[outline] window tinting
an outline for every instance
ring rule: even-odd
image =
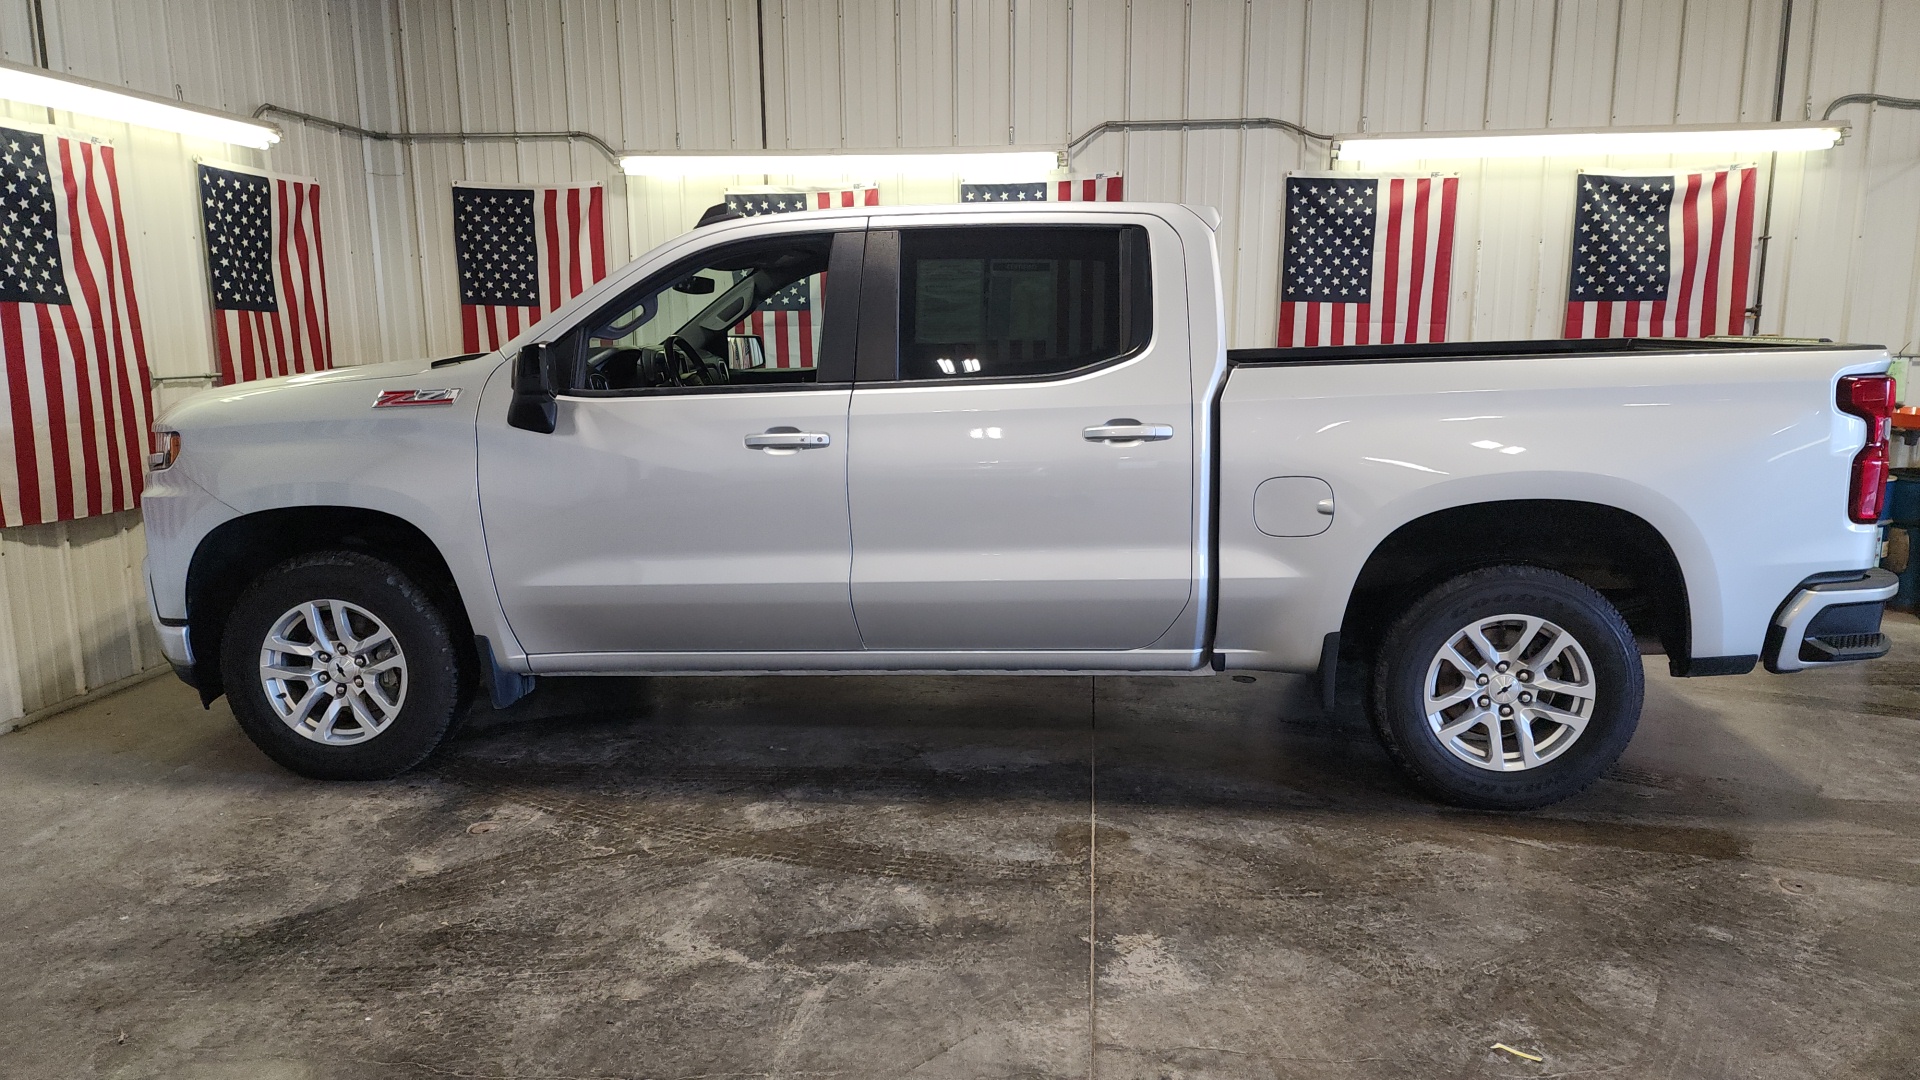
[[[920,380],[1038,376],[1063,373],[1127,355],[1144,346],[1150,334],[1150,271],[1145,230],[1140,227],[1011,227],[907,229],[901,238],[900,378]]]

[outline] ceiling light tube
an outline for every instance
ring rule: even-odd
[[[1645,128],[1556,129],[1341,136],[1334,141],[1334,159],[1364,164],[1403,162],[1424,159],[1546,157],[1744,153],[1823,150],[1838,144],[1847,132],[1846,123],[1799,123],[1724,125],[1691,125]]]
[[[1060,152],[1049,149],[994,149],[824,153],[816,151],[784,151],[689,153],[629,153],[621,156],[622,171],[633,176],[666,178],[761,175],[830,178],[853,178],[884,175],[941,176],[961,175],[970,180],[988,182],[1044,181],[1059,164]]]
[[[278,126],[115,86],[12,63],[0,62],[0,98],[248,147],[264,149],[280,141]]]

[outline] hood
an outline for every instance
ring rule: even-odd
[[[488,354],[478,353],[339,367],[327,370],[251,381],[210,388],[191,395],[169,408],[159,421],[170,423],[190,412],[198,413],[215,404],[254,401],[267,396],[280,397],[303,390],[347,384],[404,378],[427,379],[437,385],[464,385],[467,381],[461,369],[473,367]]]
[[[353,366],[227,385],[201,391],[173,405],[159,419],[160,424],[178,427],[250,423],[271,417],[286,420],[359,415],[367,411],[377,390],[361,384],[404,381],[404,389],[457,389],[462,395],[473,394],[502,357],[497,353],[421,359]]]

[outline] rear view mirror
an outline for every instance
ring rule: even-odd
[[[515,359],[511,385],[513,392],[506,421],[510,426],[543,434],[552,434],[557,424],[557,405],[555,394],[559,381],[555,369],[555,353],[547,344],[538,343],[525,346]]]
[[[688,278],[672,286],[674,291],[691,295],[703,295],[713,293],[716,289],[716,283],[713,279],[696,275]]]

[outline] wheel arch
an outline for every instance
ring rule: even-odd
[[[1341,625],[1341,643],[1370,654],[1394,618],[1411,603],[1447,579],[1469,571],[1502,564],[1531,565],[1563,573],[1595,589],[1619,610],[1645,651],[1664,651],[1678,673],[1691,657],[1692,616],[1685,574],[1669,540],[1642,516],[1609,504],[1567,499],[1512,499],[1478,502],[1436,510],[1401,524],[1370,551],[1351,588]]]
[[[193,678],[205,704],[225,693],[221,669],[222,640],[232,608],[246,588],[264,571],[289,559],[325,550],[350,550],[392,563],[424,590],[452,624],[456,647],[471,653],[475,648],[467,609],[453,571],[435,543],[420,528],[402,518],[382,511],[350,506],[300,506],[260,510],[226,521],[201,537],[189,564],[186,583],[188,628],[193,643]],[[476,655],[465,655],[468,670],[475,670]]]

